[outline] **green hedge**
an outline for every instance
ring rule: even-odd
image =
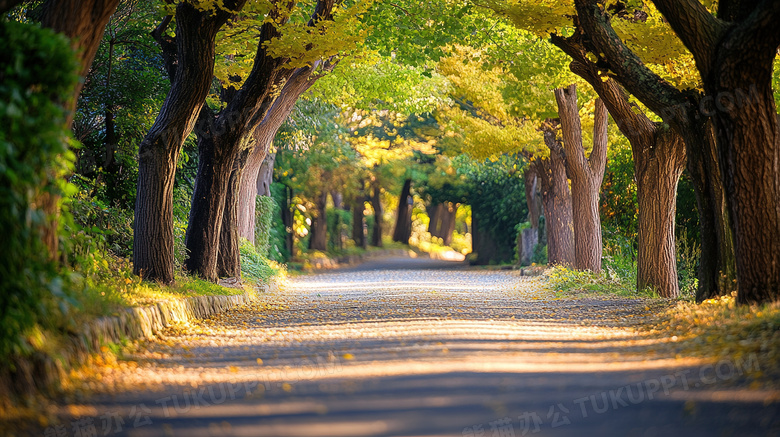
[[[63,103],[71,96],[77,77],[75,73],[77,66],[67,39],[48,30],[17,22],[0,22],[0,111],[0,227],[3,233],[3,248],[0,252],[0,354],[5,357],[10,353],[24,353],[29,350],[25,339],[36,324],[47,325],[56,321],[57,303],[64,302],[64,292],[57,265],[49,259],[48,250],[41,241],[42,229],[49,221],[40,204],[43,196],[62,196],[66,188],[63,175],[72,168],[73,155],[68,146],[70,140]]]

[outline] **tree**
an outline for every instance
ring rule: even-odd
[[[728,202],[729,215],[735,232],[736,262],[738,285],[738,301],[742,303],[766,302],[780,299],[780,207],[777,200],[780,196],[780,143],[777,112],[772,87],[773,66],[780,40],[777,22],[780,17],[780,2],[724,0],[719,1],[717,17],[713,15],[697,0],[676,1],[654,0],[655,4],[693,56],[704,84],[704,90],[709,99],[702,101],[706,110],[712,112],[719,163]]]
[[[697,300],[726,293],[733,288],[732,280],[735,276],[734,265],[734,241],[722,183],[710,125],[700,112],[701,94],[693,90],[681,91],[647,67],[633,51],[625,45],[612,27],[609,17],[596,5],[584,0],[576,0],[578,22],[593,47],[590,53],[595,54],[596,63],[603,69],[607,67],[616,80],[683,138],[686,146],[687,168],[695,189],[698,204],[701,241],[701,254]]]
[[[534,172],[540,180],[542,202],[544,211],[548,248],[548,262],[553,265],[573,265],[575,261],[574,220],[571,192],[568,184],[566,172],[566,159],[561,141],[557,138],[558,120],[547,120],[542,128],[545,143],[550,151],[547,157],[533,159]]]
[[[412,207],[413,203],[411,189],[412,179],[405,179],[399,198],[397,211],[396,222],[393,235],[393,241],[399,242],[408,245],[411,234],[412,218]]]
[[[220,77],[225,89],[219,96],[224,108],[219,114],[206,114],[207,135],[202,135],[199,142],[201,161],[207,163],[199,169],[187,237],[187,245],[190,250],[187,268],[205,278],[214,280],[217,276],[240,276],[239,235],[240,184],[247,161],[258,142],[251,137],[252,131],[257,129],[278,97],[274,90],[289,82],[298,69],[301,77],[295,87],[281,88],[296,98],[322,74],[334,66],[333,57],[354,49],[364,36],[358,17],[363,10],[361,4],[343,8],[334,16],[334,0],[319,0],[306,23],[288,19],[299,15],[294,2],[282,2],[271,11],[270,19],[263,23],[252,69],[239,89],[235,89],[232,83],[244,78],[228,65],[227,76]],[[257,172],[250,176],[249,188],[256,182]],[[266,136],[272,138],[274,131],[273,126],[268,126]],[[254,204],[254,196],[251,201],[245,198],[244,205]],[[221,267],[216,270],[215,259]],[[339,43],[334,45],[334,38],[338,38]],[[268,148],[267,141],[261,147]],[[232,181],[229,186],[225,185],[228,180]]]
[[[574,262],[575,269],[590,270],[597,273],[601,272],[602,244],[601,226],[599,214],[599,193],[605,169],[607,146],[607,111],[601,100],[596,99],[593,141],[593,146],[589,158],[585,157],[582,138],[582,132],[577,102],[576,86],[572,85],[566,88],[555,90],[563,134],[567,173],[571,181],[575,255]]]
[[[237,10],[243,7],[245,0],[228,0],[221,3],[222,7],[208,7],[201,9],[188,2],[179,3],[176,8],[176,37],[166,37],[162,34],[174,17],[167,16],[154,32],[163,49],[171,79],[171,88],[151,129],[139,146],[139,171],[135,212],[135,225],[133,249],[133,272],[147,279],[170,284],[174,279],[172,195],[176,165],[184,140],[193,129],[211,85],[214,67],[216,36],[219,30]]]
[[[633,156],[638,195],[638,226],[637,289],[649,287],[665,297],[676,297],[679,293],[676,263],[675,228],[675,199],[678,181],[685,164],[685,150],[682,137],[663,123],[653,122],[637,107],[629,102],[629,97],[614,79],[602,77],[596,64],[588,59],[583,43],[583,34],[577,33],[567,39],[554,35],[550,40],[573,58],[570,69],[587,81],[601,98],[621,131],[629,140]]]

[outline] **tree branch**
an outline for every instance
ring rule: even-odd
[[[780,21],[780,1],[763,0],[744,21],[736,25],[730,33],[725,37],[725,41],[719,46],[722,50],[738,52],[743,59],[752,58],[764,58],[768,56],[773,59],[780,42],[780,32],[777,25]],[[745,51],[745,47],[751,48]]]
[[[725,22],[716,18],[697,0],[653,0],[654,4],[666,19],[674,31],[686,47],[693,55],[699,70],[704,78],[708,76],[718,42],[722,37],[728,26]]]
[[[11,9],[22,2],[22,0],[0,0],[0,14],[4,14]]]
[[[651,135],[654,128],[651,120],[635,105],[631,104],[627,94],[617,82],[611,77],[604,78],[600,75],[598,66],[587,58],[587,51],[582,42],[581,33],[577,32],[572,37],[564,38],[558,35],[551,35],[551,42],[558,47],[573,59],[570,65],[570,70],[588,82],[603,101],[621,131],[631,142],[640,136]]]
[[[683,129],[687,127],[688,119],[686,111],[686,97],[682,92],[649,69],[636,54],[629,49],[620,39],[612,27],[609,19],[594,0],[575,0],[580,28],[587,36],[601,62],[605,64],[613,74],[614,78],[629,92],[635,96],[652,111],[659,115],[665,122]]]

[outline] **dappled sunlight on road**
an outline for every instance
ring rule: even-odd
[[[733,363],[731,368],[707,368],[705,361],[666,354],[656,338],[638,334],[635,327],[652,316],[651,304],[641,300],[605,299],[558,300],[536,280],[513,271],[437,270],[430,269],[333,272],[292,278],[254,303],[207,320],[173,328],[160,341],[143,344],[127,353],[125,360],[106,367],[89,382],[96,413],[112,408],[122,412],[144,404],[152,425],[130,429],[128,435],[242,435],[303,436],[480,435],[473,430],[491,431],[489,423],[533,412],[546,421],[550,406],[567,408],[577,426],[556,429],[559,435],[589,435],[617,429],[631,430],[653,415],[674,421],[691,399],[707,404],[707,411],[729,411],[723,396],[699,389],[700,381],[736,379],[744,363]],[[768,395],[752,393],[741,398],[747,404],[766,401]],[[724,389],[736,398],[745,391]],[[615,403],[606,414],[607,401]]]

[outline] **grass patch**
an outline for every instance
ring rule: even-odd
[[[672,348],[677,355],[709,358],[740,371],[740,375],[749,381],[754,388],[780,386],[780,302],[761,305],[737,305],[734,295],[706,300],[700,304],[684,301],[680,301],[674,306],[661,313],[656,322],[643,328],[652,335],[656,336]]]
[[[556,298],[575,298],[598,295],[605,295],[632,298],[658,298],[657,294],[650,289],[636,290],[636,276],[631,274],[620,274],[614,267],[605,264],[604,269],[599,275],[590,271],[581,271],[562,266],[554,266],[548,269],[543,275],[546,280],[546,287],[555,293]]]

